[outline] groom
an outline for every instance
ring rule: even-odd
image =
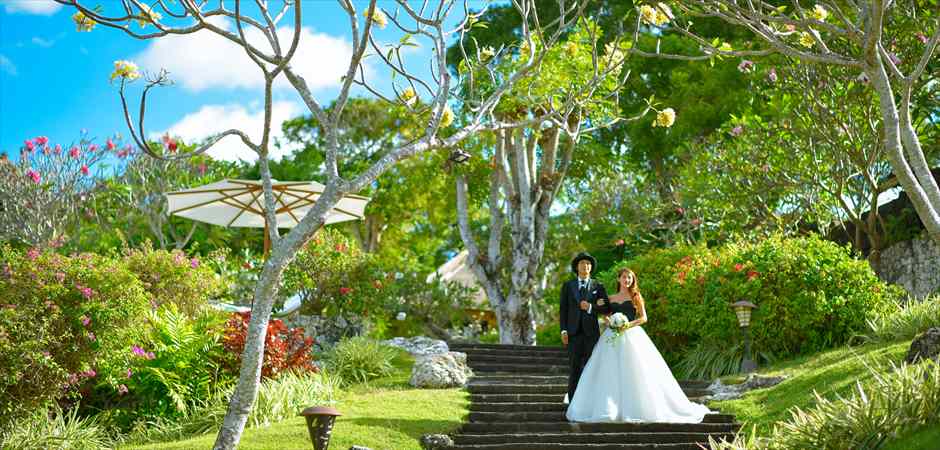
[[[571,263],[572,270],[578,277],[567,282],[562,286],[560,301],[560,324],[562,341],[568,350],[570,369],[568,389],[568,401],[572,400],[582,372],[599,338],[598,313],[605,313],[608,307],[608,297],[603,285],[589,277],[596,265],[595,257],[583,252],[577,255]]]

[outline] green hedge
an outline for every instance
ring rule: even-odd
[[[614,291],[616,271],[627,266],[637,273],[640,288],[645,298],[649,321],[644,327],[669,362],[677,363],[685,352],[697,345],[721,346],[740,341],[740,332],[735,315],[729,305],[740,299],[746,299],[759,306],[753,313],[751,331],[755,350],[778,358],[810,353],[844,343],[854,335],[866,329],[866,320],[885,311],[902,293],[901,288],[890,287],[878,279],[866,262],[853,257],[849,249],[813,235],[799,238],[772,237],[757,243],[742,242],[715,249],[698,246],[683,246],[657,250],[631,260],[622,262],[600,275],[600,279]]]

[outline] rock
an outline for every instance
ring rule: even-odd
[[[418,336],[411,338],[396,337],[390,340],[382,341],[383,344],[399,348],[409,352],[412,355],[418,357],[430,355],[447,353],[450,349],[445,341],[432,339],[424,336]]]
[[[292,328],[297,327],[304,327],[304,336],[314,338],[314,349],[318,352],[323,352],[332,347],[343,338],[359,336],[368,333],[369,323],[363,318],[354,316],[349,318],[337,317],[327,317],[311,315],[292,314],[284,318],[285,324]]]
[[[904,361],[910,365],[925,359],[932,359],[940,364],[940,327],[934,327],[929,329],[923,334],[913,340],[906,357]]]
[[[422,449],[429,450],[438,450],[445,449],[454,445],[453,441],[448,435],[434,434],[429,434],[421,436],[420,443]]]
[[[455,352],[448,352],[441,354],[424,356],[417,359],[413,367],[410,384],[419,388],[445,388],[465,386],[472,372],[467,365],[467,357],[465,353]]]
[[[773,386],[781,382],[787,378],[783,376],[775,377],[768,377],[755,374],[750,374],[743,383],[727,385],[723,384],[720,379],[711,384],[707,389],[714,393],[706,397],[709,400],[726,400],[739,398],[746,392],[752,390],[765,388]]]
[[[355,445],[352,446],[348,449],[351,450],[372,450],[372,449],[367,447]]]

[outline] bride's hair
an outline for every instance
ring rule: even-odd
[[[623,268],[618,271],[617,283],[618,285],[618,293],[621,289],[621,285],[620,278],[624,275],[622,274],[628,273],[632,275],[632,283],[626,288],[629,293],[634,301],[643,300],[642,294],[640,292],[638,285],[638,279],[636,275],[633,271],[628,268]]]

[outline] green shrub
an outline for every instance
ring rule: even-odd
[[[64,413],[58,406],[52,406],[48,410],[44,408],[37,410],[32,415],[18,419],[6,433],[0,433],[0,448],[7,450],[63,449],[74,450],[95,450],[112,448],[113,443],[105,427],[101,426],[95,417],[79,417],[75,408]]]
[[[384,345],[377,341],[360,336],[341,340],[326,356],[326,363],[329,370],[332,374],[340,377],[346,383],[359,383],[390,375],[394,372],[393,361],[398,352],[395,348]]]
[[[180,250],[154,250],[148,242],[140,248],[126,250],[124,260],[128,268],[142,281],[154,307],[170,303],[185,313],[191,315],[197,314],[198,310],[207,304],[209,300],[221,295],[224,289],[224,283],[208,264],[203,264],[197,257],[190,257]]]
[[[616,271],[622,267],[629,267],[637,273],[640,288],[644,295],[649,322],[644,326],[669,362],[674,363],[698,342],[736,342],[741,339],[736,317],[729,304],[743,298],[759,306],[752,316],[751,331],[755,350],[777,358],[809,353],[844,343],[853,335],[865,329],[867,320],[884,311],[900,296],[900,289],[888,286],[877,278],[866,262],[853,258],[849,249],[813,236],[789,239],[778,236],[755,243],[732,244],[718,249],[682,246],[659,250],[619,264],[598,277],[607,285],[615,286]]]
[[[84,383],[98,378],[97,363],[120,351],[131,337],[148,303],[143,287],[136,277],[118,261],[97,255],[85,254],[69,257],[53,253],[30,250],[24,253],[0,246],[0,339],[0,424],[32,411]]]
[[[676,376],[680,378],[711,380],[726,375],[739,373],[744,354],[744,342],[740,341],[731,344],[727,343],[699,342],[683,353],[676,369]],[[766,354],[758,352],[751,356],[760,366],[772,362],[772,358]]]
[[[338,378],[324,373],[302,372],[284,372],[276,378],[263,380],[259,390],[258,398],[252,408],[246,426],[251,427],[264,427],[276,422],[296,417],[298,412],[312,405],[331,405],[340,391]],[[198,435],[217,429],[221,424],[228,409],[228,400],[234,386],[225,392],[214,395],[190,409],[183,415],[173,418],[157,418],[138,422],[134,428],[124,439],[126,443],[143,444],[179,440]]]
[[[536,328],[536,341],[539,346],[561,346],[563,345],[561,340],[560,325],[555,323]]]
[[[869,332],[866,336],[867,339],[877,341],[889,341],[905,339],[911,339],[930,328],[940,326],[940,294],[919,302],[911,300],[904,306],[897,304],[890,305],[887,311],[880,315],[876,316],[868,321]]]
[[[167,417],[183,415],[206,399],[234,384],[235,378],[223,370],[224,352],[221,341],[227,315],[207,309],[197,312],[194,317],[181,313],[173,303],[168,303],[149,313],[139,341],[128,342],[121,353],[108,361],[94,395],[90,399],[89,409],[109,407],[111,423],[125,429],[132,423],[142,417]]]

